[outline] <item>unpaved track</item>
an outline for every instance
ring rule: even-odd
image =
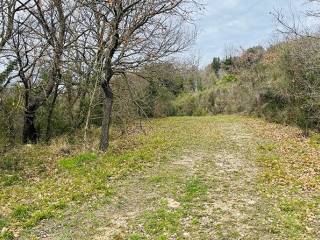
[[[264,214],[265,203],[260,199],[256,186],[256,179],[259,169],[255,164],[255,154],[259,141],[243,123],[221,121],[215,124],[221,136],[216,140],[191,149],[184,149],[180,155],[173,159],[164,163],[160,163],[143,172],[119,181],[116,187],[117,193],[110,203],[90,211],[85,207],[79,210],[78,214],[67,219],[66,223],[52,226],[50,230],[42,232],[42,239],[128,239],[133,234],[145,237],[130,239],[155,239],[145,231],[143,224],[144,213],[153,211],[160,207],[164,201],[174,201],[178,204],[177,209],[167,207],[172,212],[180,210],[179,195],[183,190],[188,180],[196,178],[201,180],[207,187],[206,193],[190,202],[187,213],[180,218],[181,228],[177,234],[168,233],[164,235],[168,238],[158,238],[161,239],[273,239],[265,228],[268,220]]]

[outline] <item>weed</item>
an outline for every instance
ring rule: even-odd
[[[307,145],[302,146],[303,143],[298,139],[290,138],[281,138],[279,143],[279,138],[277,137],[278,144],[271,143],[262,145],[258,148],[259,154],[257,160],[264,169],[260,176],[260,191],[264,193],[268,193],[266,196],[273,205],[268,211],[272,223],[270,227],[271,232],[285,239],[308,239],[304,236],[310,236],[311,238],[317,234],[312,227],[313,223],[308,215],[315,215],[319,205],[317,205],[317,200],[312,197],[308,196],[310,192],[303,193],[309,187],[315,188],[317,180],[314,175],[309,175],[312,164],[303,164],[298,162],[305,158],[309,162],[311,161],[307,158],[310,154],[313,161],[315,159]],[[299,179],[305,172],[309,182],[304,182]],[[317,145],[317,138],[309,139],[312,145]]]
[[[165,179],[165,177],[163,176],[154,176],[149,180],[153,183],[160,183],[164,181]]]
[[[2,229],[8,225],[8,221],[0,215],[0,229]]]
[[[181,212],[177,211],[170,211],[164,208],[161,208],[153,212],[147,212],[144,217],[144,228],[147,233],[159,237],[156,239],[161,239],[161,238],[164,233],[168,233],[172,234],[178,232],[180,228],[180,224]]]
[[[76,170],[84,165],[88,162],[92,161],[97,160],[97,155],[94,153],[86,153],[79,155],[72,158],[65,158],[60,160],[59,163],[60,167],[61,167],[68,170]]]
[[[26,222],[25,227],[28,228],[34,227],[36,225],[41,221],[45,219],[49,219],[49,218],[53,217],[53,212],[50,210],[37,210],[39,211],[35,211],[31,216],[30,219]]]
[[[271,143],[267,143],[269,144],[263,144],[258,146],[258,150],[260,151],[269,152],[275,149],[275,145]]]
[[[62,210],[66,208],[67,208],[68,204],[65,202],[67,201],[61,200],[58,202],[53,204],[53,208],[58,210]]]
[[[315,135],[311,136],[310,141],[311,145],[315,146],[316,147],[320,147],[320,134],[313,134]]]
[[[280,205],[280,209],[285,212],[290,213],[296,212],[302,210],[305,205],[305,202],[301,200],[293,199],[294,200],[289,200],[283,201]]]
[[[7,240],[14,240],[15,238],[15,237],[12,231],[6,231],[0,235],[0,239]]]
[[[21,180],[22,180],[20,176],[16,174],[12,175],[3,175],[5,176],[1,177],[0,182],[1,183],[3,187],[9,187],[17,184],[21,182]]]
[[[182,196],[183,201],[187,202],[192,200],[203,195],[207,192],[207,187],[204,182],[201,179],[197,178],[193,178],[186,183],[185,189],[185,193],[183,197]]]
[[[147,238],[140,236],[142,235],[136,234],[131,234],[133,235],[129,236],[129,240],[143,240]]]
[[[21,170],[20,161],[22,160],[18,157],[20,156],[16,156],[8,155],[9,156],[4,156],[0,158],[0,169],[4,170],[13,171],[17,171]]]
[[[25,220],[29,217],[30,213],[30,209],[29,207],[24,205],[19,205],[21,206],[18,206],[14,209],[12,213],[12,217],[18,220],[23,221],[21,220]]]

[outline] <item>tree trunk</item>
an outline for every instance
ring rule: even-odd
[[[98,78],[96,76],[96,80],[95,82],[93,91],[90,97],[90,99],[87,114],[85,122],[84,135],[84,142],[86,145],[87,141],[87,138],[88,130],[90,126],[91,113],[94,101],[95,96],[97,91],[98,86],[98,82],[99,82]],[[84,98],[85,96],[85,91],[83,97]],[[81,107],[81,102],[80,105]]]
[[[52,101],[49,105],[49,109],[47,117],[47,123],[45,139],[46,143],[49,143],[50,139],[51,141],[52,133],[52,119],[54,110],[58,95],[58,92],[59,84],[56,84]]]
[[[14,119],[11,113],[9,113],[8,116],[8,123],[9,137],[8,135],[9,139],[9,142],[10,146],[14,146],[15,144],[16,137],[16,133],[14,125]]]
[[[30,90],[27,85],[26,87],[25,96],[25,107],[24,116],[23,133],[22,140],[23,144],[27,144],[30,143],[34,144],[37,143],[38,135],[37,131],[35,127],[35,122],[36,112],[37,108],[38,108],[36,103],[30,103]]]
[[[113,93],[111,87],[110,87],[108,82],[103,82],[102,84],[102,88],[105,96],[104,97],[103,107],[102,124],[101,131],[100,150],[105,152],[108,148],[109,144],[109,132],[111,121],[112,110],[113,100]]]
[[[36,129],[35,126],[35,112],[32,108],[27,108],[25,111],[24,121],[23,132],[23,142],[24,144],[31,143],[37,143],[38,134]]]

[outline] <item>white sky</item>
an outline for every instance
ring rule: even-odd
[[[277,24],[274,17],[269,13],[279,10],[287,14],[292,11],[296,11],[301,10],[306,7],[305,0],[219,0],[203,0],[206,5],[206,9],[201,16],[198,17],[198,21],[199,35],[195,45],[190,52],[195,55],[199,56],[201,67],[209,64],[214,56],[224,57],[225,53],[225,49],[232,47],[238,48],[240,47],[247,48],[252,46],[261,45],[266,46],[275,39],[280,37],[276,30]]]

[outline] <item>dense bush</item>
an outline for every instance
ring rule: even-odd
[[[228,113],[237,113],[254,114],[272,121],[288,124],[295,124],[306,130],[311,129],[320,130],[320,43],[316,39],[304,38],[299,38],[273,45],[266,50],[261,47],[256,47],[248,49],[238,56],[229,57],[222,61],[219,79],[215,81],[213,86],[201,92],[185,94],[179,97],[174,101],[175,111],[176,115],[194,115]]]

